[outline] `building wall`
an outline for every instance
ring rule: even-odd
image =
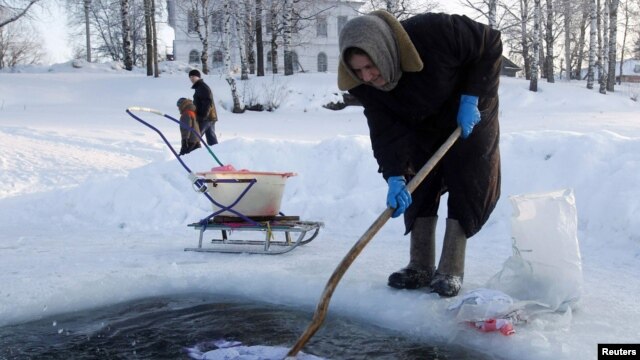
[[[306,22],[301,30],[297,33],[292,34],[292,51],[296,53],[300,66],[294,71],[318,72],[318,58],[321,53],[326,55],[327,71],[336,72],[339,58],[338,39],[338,16],[344,17],[348,20],[359,15],[357,11],[364,3],[360,1],[318,0],[307,0],[305,13],[321,13],[327,20],[327,37],[317,36],[315,21]],[[196,33],[188,33],[187,28],[187,11],[185,0],[168,0],[167,4],[169,11],[169,25],[174,28],[175,38],[173,42],[174,59],[178,61],[189,62],[189,55],[193,50],[202,51],[202,45]],[[213,72],[223,71],[223,67],[217,69],[212,66],[213,55],[216,50],[222,51],[222,33],[211,33],[209,41],[209,65]],[[266,33],[266,19],[267,11],[263,11],[263,32],[265,73],[271,73],[270,66],[267,61],[267,54],[270,50],[270,42],[271,35]],[[239,52],[236,39],[231,40],[231,63],[239,67]],[[283,73],[284,55],[282,44],[278,43],[278,73]],[[192,64],[199,67],[200,62]],[[281,42],[281,37],[277,40]]]
[[[634,59],[628,59],[623,62],[622,75],[623,82],[640,82],[640,60]],[[615,66],[615,73],[617,79],[620,75],[620,62],[618,61]],[[581,71],[581,79],[585,79],[588,72],[588,68],[583,68]],[[597,79],[598,77],[598,69],[597,65],[594,69],[594,78]]]

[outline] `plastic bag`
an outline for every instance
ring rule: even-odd
[[[503,264],[503,270],[489,280],[487,287],[500,290],[519,300],[537,304],[537,311],[565,311],[568,307],[575,308],[581,295],[583,282],[581,260],[577,232],[577,214],[574,195],[571,189],[545,193],[517,195],[510,197],[514,212],[512,220],[513,255]]]

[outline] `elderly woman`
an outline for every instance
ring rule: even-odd
[[[410,233],[410,259],[407,266],[389,276],[388,286],[403,289],[415,289],[428,286],[442,296],[456,296],[462,286],[467,240],[480,230],[493,210],[500,195],[500,170],[498,108],[498,90],[502,53],[502,45],[499,32],[464,16],[429,13],[421,14],[400,22],[387,12],[376,11],[369,14],[351,19],[344,27],[340,35],[340,62],[338,72],[338,85],[341,90],[347,90],[362,102],[368,123],[373,151],[381,173],[388,183],[387,204],[395,209],[393,217],[404,214],[406,233]],[[427,161],[458,125],[462,130],[462,136],[412,195],[408,193],[405,184]],[[435,267],[435,234],[440,197],[448,192],[446,227],[439,264]]]

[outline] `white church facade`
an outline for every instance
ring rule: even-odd
[[[296,3],[296,10],[300,12],[302,18],[309,19],[299,21],[298,25],[292,33],[291,48],[295,72],[333,72],[337,70],[339,53],[338,40],[340,30],[349,19],[360,15],[359,10],[364,3],[360,1],[320,0],[304,0]],[[173,60],[189,63],[196,67],[201,65],[200,55],[202,50],[202,44],[197,33],[189,26],[194,22],[189,17],[188,0],[167,0],[168,16],[168,23],[173,29],[175,34],[173,42]],[[218,9],[212,9],[212,19],[210,23],[209,46],[209,68],[214,72],[221,72],[224,68],[223,43],[223,16],[215,16],[222,12]],[[272,73],[271,64],[271,30],[269,18],[268,1],[263,1],[264,5],[262,24],[265,75]],[[278,73],[283,73],[284,55],[281,35],[277,39]],[[240,65],[237,41],[234,37],[231,41],[231,63],[236,68]],[[215,2],[219,8],[219,2]]]

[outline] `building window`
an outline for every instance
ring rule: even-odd
[[[187,24],[188,28],[188,32],[191,33],[196,32],[198,27],[198,20],[197,13],[194,11],[190,11],[188,14]]]
[[[212,65],[214,68],[218,68],[223,66],[224,65],[224,61],[223,52],[219,50],[215,50],[213,53],[212,61]]]
[[[347,22],[348,18],[347,16],[338,16],[337,19],[338,30],[338,34],[340,34],[344,26]]]
[[[223,31],[224,19],[223,12],[221,11],[216,11],[212,14],[211,21],[211,25],[213,34],[214,33],[222,33]]]
[[[272,22],[274,18],[275,14],[271,11],[267,13],[265,24],[267,34],[271,34],[273,31],[273,26]]]
[[[640,73],[640,64],[636,64],[634,67],[634,73]]]
[[[200,58],[200,52],[196,50],[192,50],[189,54],[189,63],[194,64],[194,63],[198,63],[201,61]]]
[[[317,20],[316,27],[317,33],[317,37],[327,37],[327,21],[326,17],[318,17]]]
[[[274,52],[272,51],[268,51],[267,53],[267,57],[266,70],[268,71],[273,71],[272,62]],[[277,57],[277,53],[275,53],[276,55]]]
[[[318,72],[327,72],[327,55],[323,52],[322,52],[318,54],[317,60],[318,68]]]
[[[298,55],[296,52],[292,51],[291,50],[290,54],[294,72],[300,72],[302,69],[298,60]]]

